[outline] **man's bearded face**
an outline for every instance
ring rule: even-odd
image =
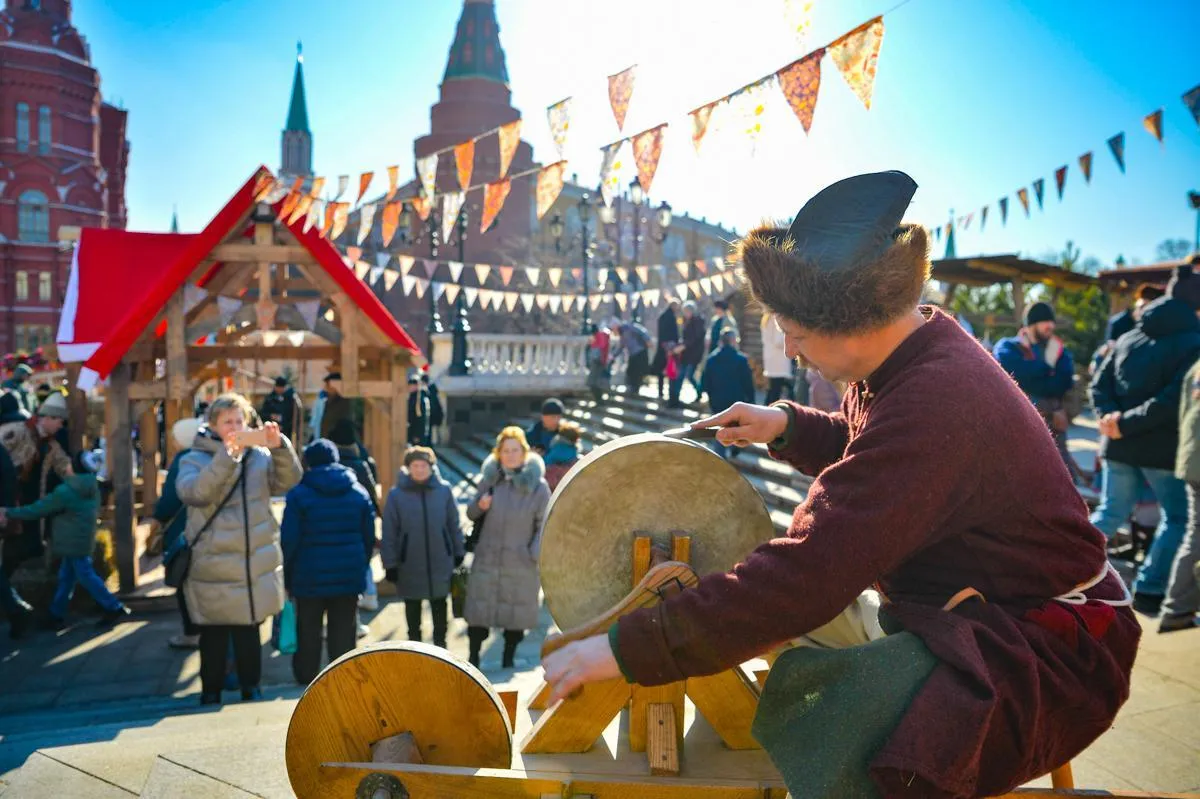
[[[1030,326],[1030,331],[1035,343],[1044,343],[1050,340],[1054,335],[1056,328],[1056,323],[1053,321],[1042,321],[1034,324]]]

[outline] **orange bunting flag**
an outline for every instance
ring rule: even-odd
[[[386,204],[382,216],[381,227],[383,246],[385,247],[389,246],[396,232],[399,225],[399,220],[404,202],[396,200]]]
[[[347,225],[349,213],[349,204],[340,202],[335,204],[337,208],[334,215],[334,221],[333,228],[330,235],[330,240],[334,241],[339,238]]]
[[[513,274],[514,267],[510,266],[498,266],[497,269],[500,274],[502,285],[506,287],[510,284]]]
[[[486,184],[484,191],[484,204],[481,217],[480,232],[485,234],[496,219],[503,206],[511,188],[511,179],[505,179],[498,182]]]
[[[537,217],[539,221],[551,207],[563,189],[563,175],[567,161],[560,161],[541,169],[537,175],[536,200]]]
[[[1150,134],[1153,135],[1160,144],[1163,142],[1163,109],[1161,108],[1147,115],[1143,120],[1143,125]]]
[[[475,146],[474,140],[469,140],[454,147],[455,164],[460,187],[464,192],[469,188],[473,169]]]
[[[302,195],[300,194],[304,180],[304,176],[296,178],[279,211],[279,218],[283,219],[288,217],[299,202]]]
[[[642,190],[646,194],[650,193],[651,187],[662,152],[664,131],[668,124],[664,123],[654,128],[647,130],[632,137],[632,144],[634,157],[638,172],[638,180]]]
[[[619,131],[623,131],[623,126],[632,96],[636,73],[636,64],[624,70],[608,77],[608,90],[610,103]]]
[[[296,223],[299,219],[305,216],[308,212],[314,198],[310,195],[306,195],[301,197],[287,220],[289,226]]]
[[[806,133],[810,132],[820,85],[820,63],[825,51],[819,49],[777,72],[781,89],[790,106],[799,119]]]
[[[254,202],[260,202],[272,192],[276,182],[272,176],[265,172],[257,176],[257,178],[253,192]]]
[[[385,198],[385,202],[391,201],[398,188],[399,166],[389,166],[387,169],[389,188]]]
[[[432,201],[424,196],[416,196],[408,200],[422,222],[427,221],[431,213],[432,207]]]
[[[1090,182],[1092,171],[1093,153],[1090,151],[1079,157],[1078,162],[1085,178],[1085,181],[1090,184]]]
[[[362,253],[361,247],[355,246],[351,246],[346,248],[346,253],[351,262],[357,263],[361,259]]]
[[[1022,205],[1027,217],[1029,217],[1030,211],[1029,196],[1027,188],[1022,188],[1017,191],[1018,198]]]
[[[499,177],[504,178],[507,174],[513,158],[520,142],[521,124],[520,118],[498,128],[499,167]]]
[[[336,214],[337,208],[342,203],[332,202],[326,206],[324,219],[321,232],[322,236],[327,238],[333,227]]]
[[[850,87],[869,110],[877,66],[877,61],[884,32],[883,17],[877,17],[842,36],[828,47],[831,57]]]
[[[700,152],[701,144],[707,130],[712,113],[718,102],[713,102],[694,110],[690,112],[693,127],[692,132],[692,143],[697,154]]]
[[[323,189],[326,179],[323,177],[316,177],[313,181],[309,195],[315,199],[319,197]]]
[[[700,274],[707,274],[707,262],[702,259],[698,259],[694,261],[694,265],[695,265]]]
[[[365,195],[373,179],[374,175],[374,171],[369,171],[361,174],[358,194],[354,204],[361,203],[362,199]]]

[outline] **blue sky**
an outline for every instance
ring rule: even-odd
[[[1200,81],[1194,38],[1200,19],[1197,0],[1161,0],[1146,4],[1099,0],[910,0],[885,17],[886,28],[871,111],[863,109],[827,56],[812,133],[807,137],[781,96],[768,113],[765,131],[753,153],[744,141],[717,137],[693,154],[687,111],[764,75],[897,4],[898,0],[817,0],[812,32],[802,47],[783,24],[783,0],[495,0],[514,98],[538,161],[554,161],[544,107],[570,94],[576,99],[567,169],[595,182],[601,145],[620,137],[607,105],[606,76],[637,62],[639,71],[625,132],[671,123],[652,198],[743,231],[765,217],[787,218],[822,186],[849,174],[891,168],[907,170],[920,185],[909,219],[933,225],[975,211],[971,229],[957,233],[958,254],[1020,252],[1034,257],[1060,249],[1068,238],[1108,265],[1116,258],[1152,260],[1159,240],[1193,237],[1196,221],[1184,195],[1200,186],[1200,132],[1179,97]],[[329,177],[399,164],[403,175],[413,174],[412,140],[426,131],[461,5],[457,0],[349,0],[340,4],[310,0],[192,0],[186,3],[75,2],[75,21],[90,43],[106,99],[129,108],[132,149],[127,187],[131,229],[165,230],[177,204],[182,230],[199,230],[259,162],[276,169],[298,38],[303,41],[315,170]],[[1014,193],[1041,176],[1047,184],[1045,209],[1025,218]],[[1104,144],[1109,135],[1125,130],[1127,173],[1121,174]],[[1164,144],[1159,145],[1140,125],[1143,115],[1165,107]],[[1096,154],[1091,186],[1085,185],[1075,159],[1089,149]],[[1055,198],[1053,170],[1070,165],[1064,200]],[[1001,227],[996,200],[1010,196],[1009,224]],[[987,230],[979,232],[978,211],[991,204]]]

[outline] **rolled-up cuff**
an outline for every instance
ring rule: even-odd
[[[787,424],[784,432],[778,437],[768,443],[769,450],[777,454],[787,449],[793,440],[796,423],[795,409],[792,404],[786,401],[778,401],[769,406],[773,408],[781,408],[786,412],[787,418]]]
[[[634,681],[628,672],[622,659],[620,652],[618,628],[618,624],[613,624],[609,629],[607,635],[612,652],[623,677],[628,683],[633,683]]]

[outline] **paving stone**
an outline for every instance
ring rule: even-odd
[[[140,796],[146,799],[242,799],[255,796],[250,793],[172,762],[164,758],[158,758],[154,763],[149,776]]]
[[[60,799],[64,797],[87,797],[91,799],[129,799],[137,794],[59,762],[41,753],[34,753],[11,779],[5,794],[22,799]]]

